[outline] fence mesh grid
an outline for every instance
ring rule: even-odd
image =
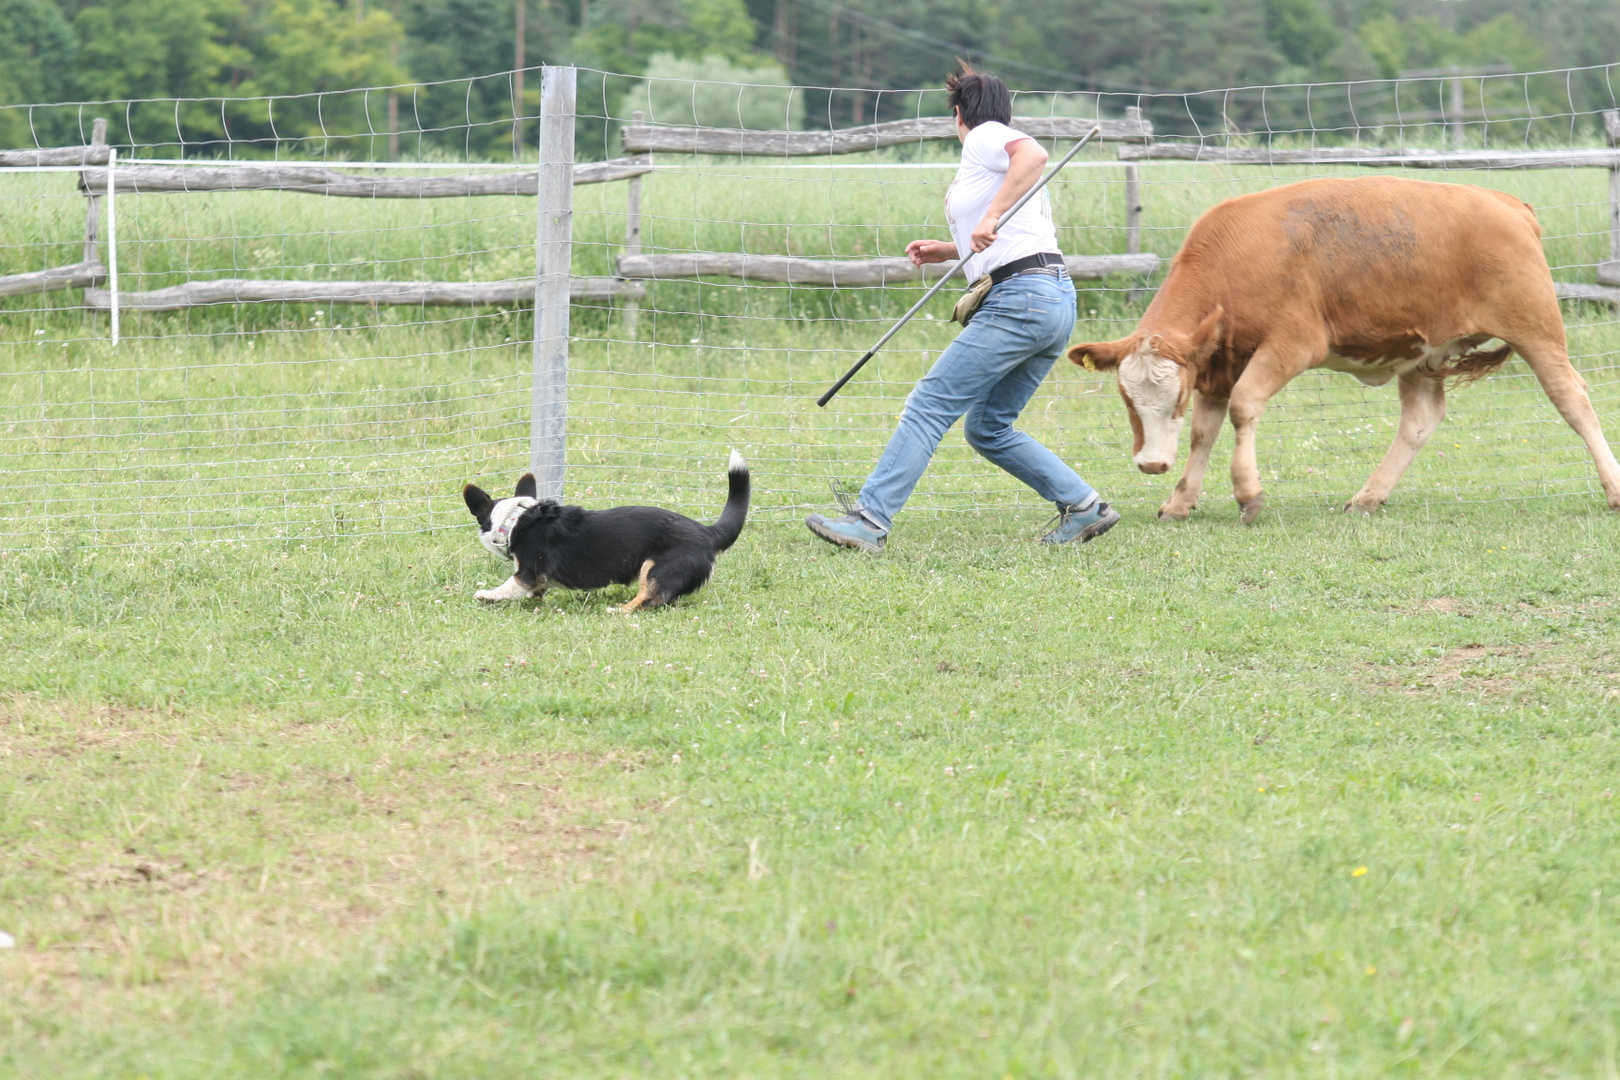
[[[532,315],[520,297],[480,306],[260,301],[141,311],[140,295],[191,283],[240,280],[479,283],[533,278],[536,201],[533,196],[343,197],[292,190],[124,191],[116,196],[123,341],[111,344],[104,285],[0,298],[0,465],[15,478],[0,499],[0,547],[35,547],[62,528],[111,544],[375,534],[463,525],[462,482],[504,488],[527,466]],[[828,480],[856,488],[886,440],[906,391],[952,337],[946,297],[912,324],[824,411],[813,400],[920,295],[921,282],[826,286],[715,274],[659,275],[613,298],[577,301],[572,314],[567,498],[593,506],[649,501],[706,517],[719,511],[727,447],[741,448],[756,471],[756,514],[826,507]],[[1119,117],[1142,108],[1158,144],[1208,148],[1593,149],[1605,146],[1601,112],[1616,107],[1611,68],[1521,76],[1456,76],[1373,84],[1256,88],[1164,96],[1017,94],[1016,116]],[[95,117],[109,118],[120,170],[311,162],[364,178],[510,176],[534,166],[512,160],[513,116],[489,106],[510,77],[397,91],[398,133],[384,125],[388,88],[303,99],[102,103],[26,110],[40,145],[84,145]],[[946,237],[942,198],[956,161],[955,141],[915,140],[878,151],[805,158],[659,154],[640,184],[640,249],[649,256],[718,253],[856,260],[896,257],[913,237]],[[1518,361],[1494,377],[1454,393],[1447,423],[1395,493],[1402,502],[1600,496],[1591,460]],[[1357,489],[1394,437],[1396,394],[1326,372],[1303,375],[1274,400],[1261,424],[1261,466],[1275,505],[1338,505]],[[613,157],[630,108],[648,110],[647,124],[758,125],[759,100],[778,94],[787,120],[804,110],[829,127],[850,95],[867,93],[866,114],[881,119],[942,114],[943,94],[691,84],[670,88],[582,70],[577,122],[579,158]],[[1111,380],[1061,363],[1025,413],[1025,426],[1120,505],[1153,508],[1170,484],[1131,469],[1129,428]],[[1380,169],[1507,190],[1536,207],[1555,280],[1592,285],[1612,251],[1611,169],[1576,163],[1556,168]],[[107,259],[107,198],[86,200],[77,168],[0,168],[0,275],[24,274],[81,262],[88,209],[97,220],[95,258]],[[1169,259],[1197,214],[1224,198],[1309,177],[1367,175],[1358,165],[1140,160],[1141,250]],[[1126,254],[1126,168],[1114,142],[1090,148],[1053,182],[1052,202],[1066,255]],[[912,511],[1046,511],[1029,492],[975,456],[954,431],[917,490]],[[628,180],[575,187],[573,274],[610,279],[627,247]],[[1610,305],[1566,302],[1570,351],[1614,437],[1620,427],[1620,329]],[[1079,283],[1078,341],[1128,334],[1158,277],[1121,273]],[[527,115],[520,136],[532,148],[539,121]]]

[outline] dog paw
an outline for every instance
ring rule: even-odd
[[[502,598],[492,590],[480,590],[473,593],[476,600],[488,603],[497,602]]]

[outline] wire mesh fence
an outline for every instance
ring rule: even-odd
[[[106,117],[118,179],[93,155],[74,167],[0,158],[0,274],[6,279],[76,265],[92,280],[0,298],[0,465],[13,479],[0,499],[0,547],[32,547],[63,533],[112,544],[368,535],[462,525],[461,483],[508,484],[530,464],[537,198],[532,150],[512,156],[514,131],[535,145],[538,98],[500,102],[508,77],[286,99],[106,103],[14,109],[43,146],[94,146],[93,120]],[[909,239],[946,236],[942,198],[957,158],[940,91],[874,95],[866,112],[883,128],[833,129],[834,104],[868,91],[647,80],[580,71],[575,144],[574,171],[566,497],[592,505],[650,501],[706,517],[719,510],[727,448],[738,446],[755,467],[757,514],[827,506],[828,480],[857,487],[890,433],[905,393],[952,337],[947,301],[919,318],[825,411],[813,400],[915,300],[926,283],[898,260]],[[1013,112],[1049,136],[1100,118],[1113,137],[1083,153],[1051,186],[1061,245],[1080,271],[1078,341],[1128,333],[1190,223],[1220,199],[1309,177],[1359,175],[1372,168],[1505,190],[1536,206],[1556,280],[1595,299],[1565,304],[1571,355],[1612,429],[1620,418],[1619,225],[1620,130],[1604,133],[1617,68],[1521,75],[1443,73],[1384,83],[1245,88],[1190,95],[1018,94]],[[1591,462],[1518,362],[1454,396],[1447,423],[1395,494],[1403,503],[1598,496]],[[1353,494],[1394,436],[1396,395],[1329,373],[1309,373],[1277,397],[1261,424],[1261,461],[1275,507],[1327,507]],[[1156,507],[1168,483],[1133,472],[1128,425],[1110,379],[1062,364],[1025,413],[1025,424],[1119,505]],[[907,512],[1049,512],[950,434]],[[117,205],[119,281],[107,280],[109,203]],[[112,297],[118,296],[123,340],[110,342]]]

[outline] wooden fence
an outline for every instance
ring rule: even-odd
[[[81,167],[79,187],[89,201],[83,256],[77,264],[0,277],[0,297],[82,288],[86,308],[169,311],[210,304],[281,301],[381,305],[508,305],[535,301],[535,277],[490,282],[206,280],[141,293],[106,288],[110,274],[98,255],[99,199],[131,194],[274,190],[353,198],[432,198],[540,195],[540,169],[456,176],[362,176],[315,164],[249,163],[212,166],[120,165],[110,169],[105,120],[96,120],[90,146],[0,152],[0,167]],[[779,157],[846,154],[956,137],[950,118],[917,118],[837,131],[783,131],[650,126],[636,113],[620,133],[626,156],[611,161],[571,165],[573,185],[627,180],[626,239],[613,276],[571,278],[567,294],[574,300],[621,300],[632,330],[648,280],[718,277],[801,285],[876,286],[922,281],[926,274],[903,258],[851,260],[726,253],[642,253],[641,177],[655,169],[652,153]],[[1250,149],[1154,142],[1153,126],[1136,108],[1119,119],[1097,120],[1057,117],[1014,117],[1014,126],[1040,138],[1075,139],[1099,123],[1101,140],[1121,143],[1117,155],[1124,168],[1126,255],[1068,256],[1070,275],[1092,280],[1122,273],[1149,279],[1159,270],[1159,256],[1141,251],[1143,196],[1137,163],[1148,160],[1260,166],[1299,165],[1457,169],[1607,168],[1610,174],[1610,252],[1597,268],[1598,285],[1558,283],[1562,297],[1620,304],[1620,112],[1604,113],[1607,148],[1509,151],[1439,151],[1372,148]]]

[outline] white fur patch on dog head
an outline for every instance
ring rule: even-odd
[[[480,533],[480,543],[498,558],[507,559],[512,558],[510,551],[511,533],[522,513],[536,505],[537,499],[526,497],[512,497],[497,501],[490,512],[490,529]]]

